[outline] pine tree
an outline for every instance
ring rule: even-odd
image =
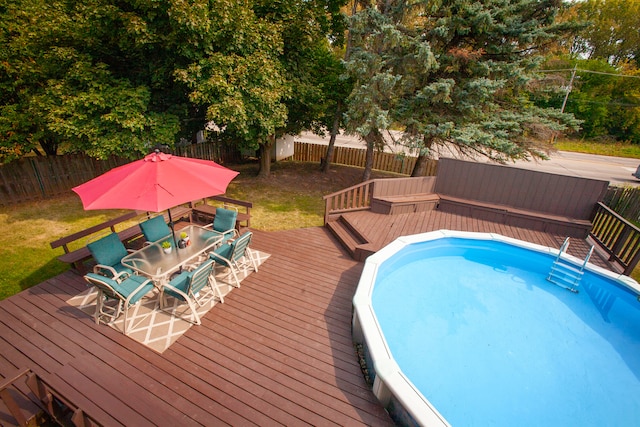
[[[561,6],[560,1],[512,0],[388,1],[364,8],[353,20],[351,29],[354,33],[353,52],[347,68],[357,83],[349,99],[348,131],[362,136],[371,152],[382,143],[382,133],[392,126],[399,126],[405,131],[401,143],[419,150],[420,154],[413,176],[422,174],[421,167],[439,145],[470,155],[482,155],[499,162],[545,156],[546,142],[552,133],[578,125],[571,115],[561,114],[558,110],[538,108],[530,102],[528,94],[544,47],[570,28],[572,23],[554,24],[554,18]]]

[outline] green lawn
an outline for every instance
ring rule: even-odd
[[[0,208],[0,244],[3,248],[3,255],[0,259],[0,300],[41,282],[66,270],[68,266],[55,258],[63,253],[62,248],[51,249],[49,242],[123,214],[122,210],[84,211],[76,193],[69,192],[66,196],[8,207]],[[328,176],[319,172],[319,165],[309,163],[281,162],[274,164],[271,178],[261,179],[256,177],[257,168],[256,164],[231,165],[230,167],[241,172],[228,188],[227,197],[253,202],[251,227],[257,229],[271,231],[323,225],[324,207],[323,196],[354,185],[360,181],[362,169],[334,165]],[[640,157],[640,151],[634,146],[619,144],[609,145],[561,141],[556,144],[558,149],[621,156]],[[640,269],[636,269],[631,276],[640,281]],[[374,172],[373,178],[394,175]],[[76,247],[86,244],[86,241],[78,241]],[[123,225],[123,227],[135,225],[134,221]]]
[[[70,191],[68,195],[51,199],[0,208],[0,244],[3,248],[3,255],[0,259],[0,300],[39,283],[68,269],[68,265],[58,261],[56,257],[63,253],[63,248],[51,249],[50,242],[73,233],[126,213],[122,210],[84,211],[79,197]],[[231,183],[226,194],[228,197],[253,202],[251,228],[270,231],[323,225],[324,205],[323,196],[359,183],[363,169],[340,166],[334,166],[328,175],[320,173],[318,164],[289,162],[274,163],[271,178],[266,179],[256,178],[257,166],[253,164],[229,165],[232,169],[240,171],[240,175]],[[83,246],[88,242],[86,238],[75,243],[71,249]],[[134,225],[138,222],[134,220],[123,224],[117,230]],[[392,176],[391,174],[375,173],[373,177]]]
[[[555,148],[562,151],[567,151],[610,156],[632,158],[640,158],[640,145],[624,143],[604,143],[576,140],[560,140],[555,143]]]

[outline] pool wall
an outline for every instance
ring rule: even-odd
[[[379,268],[388,259],[408,245],[444,238],[459,238],[481,240],[492,240],[504,243],[557,257],[558,248],[550,248],[491,233],[476,233],[442,230],[433,232],[400,237],[367,259],[353,300],[352,334],[355,343],[362,345],[362,353],[370,378],[373,382],[372,391],[398,425],[413,426],[450,426],[447,421],[420,392],[403,373],[393,358],[379,324],[372,305],[372,296]],[[614,280],[640,293],[638,285],[634,280],[588,263],[585,269]],[[566,254],[562,258],[581,266],[584,261]]]

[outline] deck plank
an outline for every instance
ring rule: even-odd
[[[353,260],[326,228],[312,228],[274,232],[254,231],[252,247],[272,255],[264,264],[204,317],[202,326],[194,326],[161,355],[104,325],[96,325],[91,318],[65,301],[87,289],[81,276],[69,271],[0,302],[0,378],[19,367],[29,367],[45,376],[105,425],[155,425],[393,425],[364,381],[351,340],[351,301],[364,264]],[[446,229],[497,233],[547,246],[559,247],[565,237],[472,218],[434,211],[395,215],[384,215],[363,211],[346,214],[359,229],[374,237],[374,243],[379,249],[401,235]],[[585,242],[573,239],[570,253],[584,256],[589,247]],[[0,405],[0,420],[8,425],[6,409]]]

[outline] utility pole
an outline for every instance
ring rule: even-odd
[[[577,69],[577,64],[575,64],[571,76],[569,84],[567,88],[564,100],[562,105],[561,112],[562,113],[564,113],[565,108],[568,98],[569,95],[572,89],[573,84],[575,77]]]
[[[566,90],[566,92],[561,109],[561,113],[565,113],[564,112],[570,91],[571,92],[577,69],[577,63],[576,63],[573,68],[570,80]],[[551,144],[555,144],[556,134],[555,132],[552,136],[551,140]]]

